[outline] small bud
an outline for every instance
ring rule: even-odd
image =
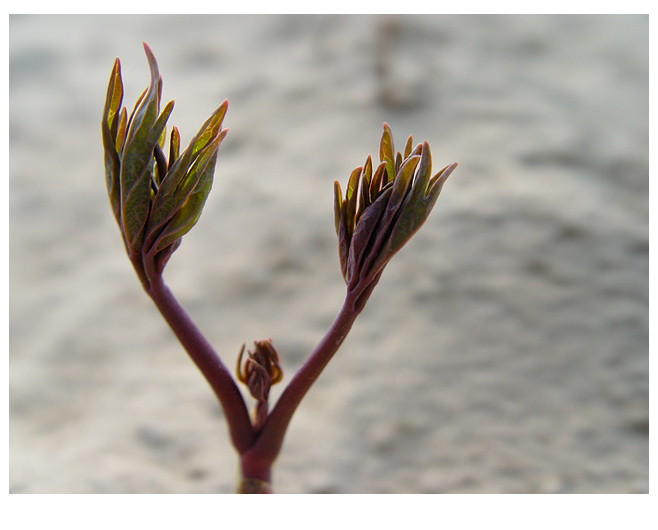
[[[243,365],[242,360],[246,345],[243,345],[239,354],[237,365],[237,377],[239,381],[247,385],[252,396],[257,402],[254,421],[254,426],[257,430],[264,424],[268,413],[268,399],[271,386],[281,381],[283,376],[283,372],[280,363],[279,356],[270,339],[253,342],[256,348],[254,352],[247,350],[248,356]]]

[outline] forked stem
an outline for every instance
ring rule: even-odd
[[[205,123],[186,149],[180,153],[180,137],[177,128],[172,129],[168,162],[161,148],[166,124],[173,107],[173,100],[160,112],[162,81],[154,55],[148,46],[144,45],[151,72],[151,83],[138,102],[129,118],[124,107],[120,63],[116,60],[109,83],[102,123],[107,188],[114,214],[121,230],[128,255],[145,290],[215,393],[224,411],[232,442],[240,455],[242,479],[238,491],[242,493],[271,493],[271,467],[279,453],[290,421],[301,401],[343,342],[357,317],[364,307],[388,262],[425,222],[446,180],[457,164],[451,164],[431,178],[431,157],[427,141],[412,150],[412,136],[408,140],[403,153],[394,153],[391,129],[386,123],[380,145],[380,164],[374,172],[371,157],[350,176],[344,199],[339,183],[334,186],[335,227],[338,236],[341,267],[348,291],[345,301],[331,327],[290,381],[271,412],[267,413],[270,386],[282,378],[278,355],[270,341],[256,341],[256,350],[243,365],[238,360],[238,380],[246,384],[258,403],[256,416],[252,422],[241,393],[229,370],[164,283],[162,273],[169,258],[198,219],[211,187],[218,147],[228,131],[222,125],[228,102],[224,102]]]
[[[254,478],[260,480],[269,481],[272,465],[280,451],[286,431],[293,415],[303,398],[345,339],[360,311],[353,309],[354,305],[352,301],[348,296],[333,323],[323,338],[295,374],[281,395],[266,421],[252,447],[242,455],[243,473],[244,478]]]
[[[232,376],[210,344],[200,331],[163,281],[162,276],[157,274],[152,260],[147,259],[148,286],[146,290],[161,314],[214,391],[223,409],[229,428],[231,439],[240,456],[242,478],[238,488],[238,493],[271,493],[271,468],[281,449],[286,431],[294,413],[307,392],[344,341],[360,311],[349,294],[333,323],[323,338],[295,374],[260,429],[256,429],[253,425],[243,398]]]

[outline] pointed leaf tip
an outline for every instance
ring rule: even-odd
[[[413,147],[413,137],[411,134],[408,138],[405,148],[404,155],[404,159],[408,158],[411,154]]]
[[[151,72],[151,81],[152,85],[156,86],[159,84],[160,80],[159,70],[156,58],[149,46],[144,43],[144,48],[147,58]]]

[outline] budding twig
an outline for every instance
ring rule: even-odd
[[[301,401],[341,345],[380,279],[386,265],[424,223],[433,207],[446,180],[456,167],[454,162],[431,177],[431,155],[427,141],[413,148],[412,136],[408,138],[403,153],[394,151],[391,128],[385,123],[379,149],[379,163],[375,169],[370,157],[350,174],[344,196],[338,181],[334,186],[335,227],[338,238],[340,268],[347,287],[345,301],[329,330],[292,378],[271,411],[268,404],[271,386],[282,380],[283,376],[279,355],[269,339],[254,342],[254,351],[241,349],[237,362],[237,380],[245,384],[256,403],[253,421],[235,381],[218,355],[164,283],[162,276],[165,266],[185,235],[198,221],[212,185],[218,149],[228,130],[221,127],[229,104],[225,100],[209,117],[187,147],[181,153],[179,131],[173,126],[169,142],[169,159],[164,152],[166,123],[173,108],[173,100],[160,112],[162,81],[155,58],[149,47],[144,44],[151,75],[150,84],[138,100],[129,118],[122,104],[123,90],[120,62],[116,59],[111,75],[103,114],[102,129],[108,195],[129,258],[144,288],[193,361],[211,386],[226,416],[232,442],[240,456],[242,475],[239,491],[246,493],[271,493],[271,467],[280,451],[287,428]]]

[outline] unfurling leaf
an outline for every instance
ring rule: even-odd
[[[123,87],[121,75],[120,60],[116,59],[109,82],[102,122],[102,132],[105,160],[106,183],[112,209],[116,219],[120,223],[120,165],[119,148],[117,140],[117,134],[120,129],[120,123],[125,120],[125,109],[120,110],[123,97]]]
[[[173,102],[168,103],[160,116],[158,116],[160,103],[161,83],[157,63],[150,49],[144,45],[151,72],[151,82],[144,96],[139,102],[131,116],[121,159],[121,171],[120,175],[121,195],[122,226],[127,246],[132,253],[139,253],[143,242],[146,223],[149,214],[153,176],[154,150],[163,131],[173,108]]]
[[[179,206],[154,244],[153,250],[157,252],[189,232],[199,219],[211,188],[216,161],[218,148],[225,135],[225,131],[202,151],[182,183],[175,197],[184,197],[184,201]]]
[[[173,126],[171,134],[169,157],[168,169],[170,169],[176,160],[179,156],[180,146],[180,137],[178,129]]]
[[[172,241],[188,232],[199,218],[211,187],[218,147],[227,134],[227,129],[221,130],[221,124],[229,102],[225,101],[209,118],[178,159],[170,167],[153,200],[153,205],[148,224],[146,244],[148,249],[162,250]],[[172,144],[180,142],[179,138],[175,139],[172,131]]]

